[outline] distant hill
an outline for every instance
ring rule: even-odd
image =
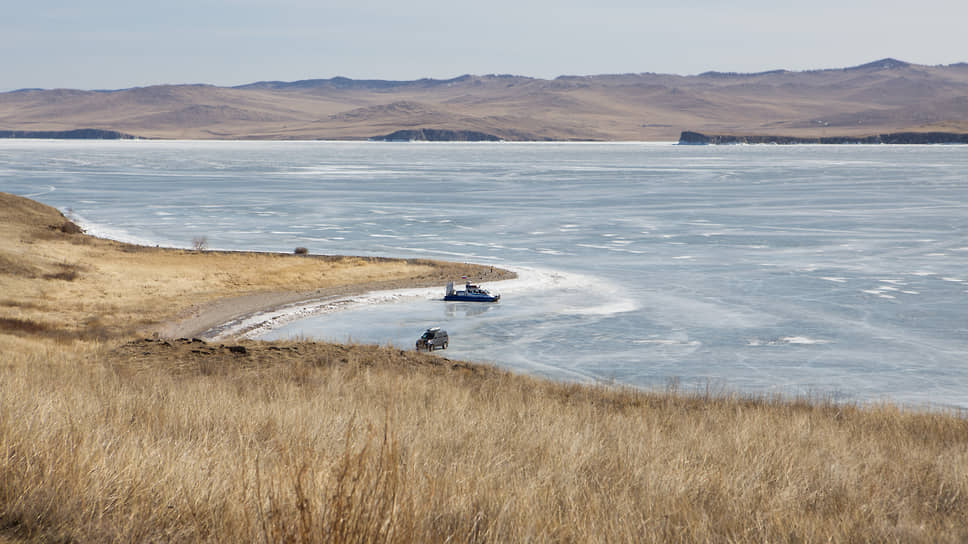
[[[968,63],[926,67],[889,58],[853,67],[804,71],[775,70],[752,74],[709,72],[692,76],[646,73],[559,77],[551,80],[509,75],[466,75],[447,80],[425,79],[410,81],[356,80],[341,77],[290,82],[260,82],[234,87],[202,85],[168,85],[106,91],[24,89],[0,94],[0,131],[54,133],[90,129],[152,138],[227,139],[380,139],[392,135],[481,135],[508,140],[657,140],[676,141],[683,129],[716,135],[772,134],[806,138],[860,136],[904,132],[968,132]]]

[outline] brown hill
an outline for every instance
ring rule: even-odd
[[[231,88],[202,85],[169,85],[111,91],[25,90],[0,94],[0,130],[55,131],[89,128],[116,131],[149,138],[308,139],[366,139],[404,130],[428,129],[482,133],[510,140],[676,140],[683,129],[722,134],[780,134],[803,137],[854,136],[903,131],[968,132],[968,63],[929,67],[886,59],[851,68],[795,72],[781,70],[752,74],[709,72],[693,76],[642,74],[564,76],[551,80],[506,75],[464,76],[448,80],[385,81],[338,78],[289,82],[262,82]]]

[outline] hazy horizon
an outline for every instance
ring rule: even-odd
[[[667,75],[687,77],[702,75],[702,73],[692,74],[684,74],[653,72],[620,72],[607,73],[603,72],[592,74],[561,74],[557,76],[546,78],[525,74],[497,73],[466,73],[455,75],[450,77],[398,79],[375,77],[365,77],[351,78],[340,74],[323,77],[310,77],[293,80],[263,79],[255,80],[232,85],[221,85],[202,81],[186,82],[170,82],[150,84],[142,87],[173,85],[195,85],[231,88],[261,83],[293,83],[301,81],[327,80],[343,78],[355,81],[413,81],[424,80],[447,81],[467,76],[474,77],[507,76],[543,80],[552,80],[564,77],[589,77],[613,75],[638,74],[648,74]],[[885,57],[849,66],[829,66],[796,70],[789,70],[785,68],[773,68],[752,72],[728,72],[748,75],[752,75],[780,70],[785,70],[793,72],[803,72],[848,69],[889,59],[891,57]],[[13,92],[29,90],[52,90],[63,89],[100,92],[110,92],[138,88],[143,86],[113,88],[41,87],[25,87],[14,89],[0,90],[0,92]],[[953,64],[964,64],[965,60],[949,63],[924,66],[949,66]],[[922,64],[894,58],[895,60],[914,65]],[[710,69],[703,73],[713,72],[728,73],[723,70]]]
[[[965,62],[961,23],[968,18],[968,4],[926,0],[914,5],[863,0],[849,4],[825,0],[808,5],[783,5],[763,0],[747,0],[727,5],[702,0],[688,5],[614,0],[590,6],[583,2],[538,0],[525,4],[503,0],[482,4],[455,4],[434,0],[416,0],[407,4],[379,0],[362,5],[348,3],[320,4],[306,0],[203,0],[148,4],[95,0],[81,4],[57,0],[8,6],[0,28],[6,38],[0,45],[5,64],[0,80],[0,92],[27,88],[118,89],[164,84],[203,84],[233,86],[262,81],[292,81],[338,77],[391,80],[450,79],[461,75],[511,74],[550,80],[562,75],[645,73],[691,75],[709,71],[752,73],[782,69],[796,71],[857,66],[886,57],[929,66]]]

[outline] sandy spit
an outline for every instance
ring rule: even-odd
[[[436,281],[380,281],[301,292],[265,292],[224,298],[196,306],[172,320],[158,326],[155,334],[162,338],[197,338],[208,341],[247,338],[293,320],[341,309],[357,297],[376,292],[398,292],[422,288],[439,287],[443,297],[443,285]]]

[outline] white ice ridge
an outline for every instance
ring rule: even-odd
[[[21,195],[21,197],[34,199],[41,196],[54,192],[56,189],[56,187],[52,185],[46,190],[25,195]]]
[[[426,299],[442,298],[444,288],[422,288],[376,291],[355,295],[328,297],[295,303],[272,310],[254,313],[222,325],[203,335],[213,340],[222,340],[230,337],[247,338],[257,338],[289,323],[299,320],[331,313],[378,304],[384,304]]]
[[[92,222],[74,212],[68,212],[62,211],[69,219],[83,229],[84,233],[100,238],[112,240],[119,242],[144,246],[153,246],[159,243],[156,241],[138,237],[130,234],[123,230],[109,227]]]
[[[443,299],[444,286],[427,288],[418,288],[377,291],[356,295],[329,297],[296,303],[265,312],[258,312],[219,326],[203,335],[211,340],[222,340],[230,337],[257,338],[294,321],[372,305],[424,300]],[[558,312],[585,315],[608,315],[637,310],[638,304],[621,296],[620,288],[604,280],[580,274],[537,268],[501,265],[505,268],[516,273],[519,277],[494,283],[499,284],[499,288],[490,288],[491,283],[481,285],[503,295],[531,294],[555,290],[571,290],[588,294],[587,299],[601,303],[594,306],[567,305]]]
[[[828,344],[832,341],[823,339],[816,339],[805,336],[785,336],[777,338],[764,340],[759,338],[752,338],[747,341],[747,345],[752,347],[765,346],[775,346],[784,344],[795,345],[813,345]]]
[[[640,303],[631,299],[621,286],[607,280],[589,275],[550,269],[509,265],[500,265],[518,274],[518,278],[501,282],[501,290],[502,296],[506,293],[513,295],[518,293],[531,294],[552,291],[564,296],[548,296],[548,301],[559,300],[561,305],[555,311],[559,314],[584,315],[598,315],[605,316],[634,311],[641,307]],[[568,302],[576,298],[578,302]]]

